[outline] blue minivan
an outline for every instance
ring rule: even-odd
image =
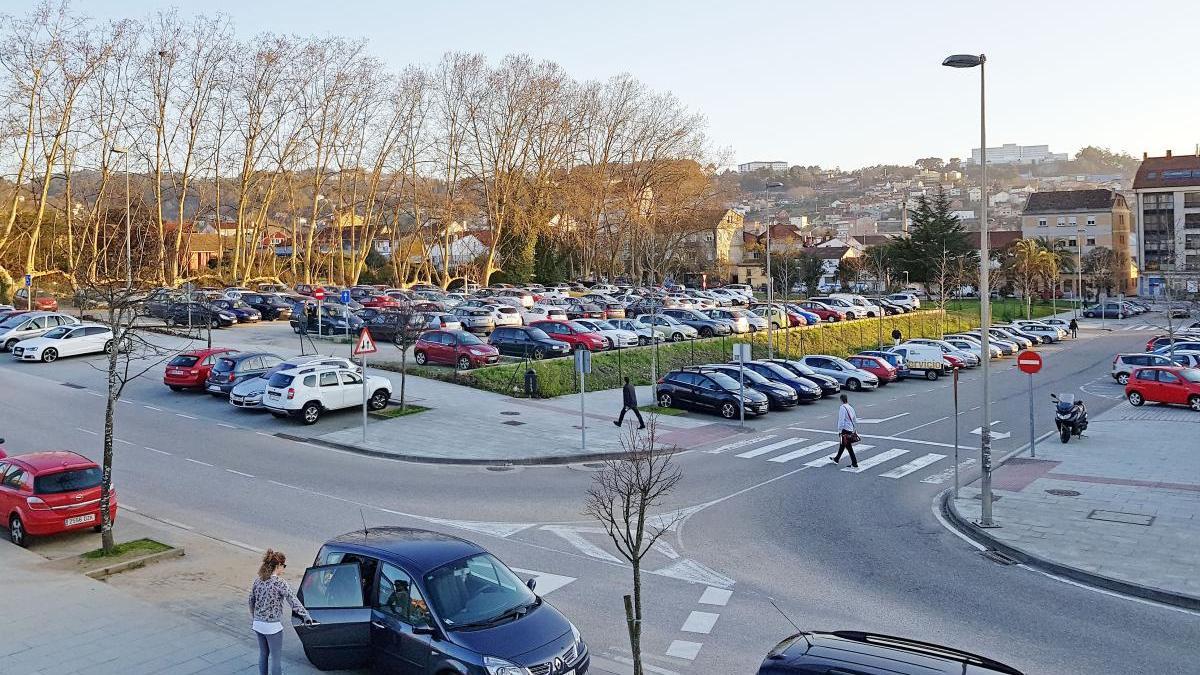
[[[306,570],[297,595],[317,623],[306,625],[295,615],[292,622],[309,661],[321,671],[373,666],[377,671],[419,675],[587,675],[591,657],[575,626],[560,612],[536,594],[533,579],[526,583],[485,549],[469,541],[433,531],[396,527],[374,527],[333,538],[320,549],[312,566]]]

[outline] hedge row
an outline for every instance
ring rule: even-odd
[[[922,337],[938,337],[944,334],[977,327],[978,321],[965,314],[935,311],[921,311],[904,315],[774,331],[775,353],[778,357],[793,358],[810,354],[828,354],[845,356],[891,343],[891,330],[898,328],[905,338]],[[755,358],[767,356],[767,339],[765,331],[741,336],[703,339],[597,353],[592,358],[593,371],[587,378],[587,390],[599,390],[619,387],[627,375],[634,384],[643,385],[652,383],[652,352],[657,349],[657,375],[679,367],[731,360],[734,342],[751,342]],[[579,392],[579,382],[570,357],[538,361],[509,363],[461,372],[449,367],[408,365],[410,374],[446,381],[495,392],[516,395],[523,393],[525,369],[531,366],[538,375],[540,396],[547,398]],[[398,361],[379,362],[380,367],[399,370]]]

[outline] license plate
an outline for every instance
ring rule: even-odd
[[[179,370],[169,370],[168,373],[170,375],[177,375],[175,376],[183,375],[183,371]]]
[[[269,398],[279,398],[280,394],[277,392],[268,392],[268,394],[267,394]]]
[[[207,387],[207,390],[211,392],[217,392],[221,391],[220,387],[217,385],[211,385]]]
[[[64,526],[72,526],[95,521],[97,516],[94,514],[87,514],[66,519],[64,522]]]

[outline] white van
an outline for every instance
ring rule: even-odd
[[[947,371],[947,365],[939,346],[907,342],[898,346],[889,348],[889,350],[904,357],[910,371],[923,371],[926,379],[931,381],[936,380]]]
[[[862,310],[867,317],[878,317],[883,315],[883,309],[874,304],[861,295],[853,294],[833,293],[830,297],[846,299],[849,302]]]

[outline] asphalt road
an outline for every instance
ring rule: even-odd
[[[836,405],[828,400],[754,421],[746,435],[690,450],[677,459],[686,477],[668,507],[684,520],[648,558],[646,648],[651,665],[679,673],[752,673],[766,650],[793,629],[769,599],[802,628],[864,629],[941,642],[992,656],[1033,673],[1180,673],[1200,622],[1194,615],[1078,587],[1019,567],[999,565],[941,526],[931,507],[937,495],[952,484],[955,421],[950,383],[912,380],[854,396],[864,438],[859,473],[821,464],[835,437]],[[168,392],[156,371],[129,385],[118,414],[115,478],[122,502],[152,517],[243,545],[282,548],[303,561],[327,538],[367,523],[432,527],[475,539],[527,575],[539,575],[539,589],[579,625],[600,661],[620,661],[627,651],[621,604],[630,575],[602,534],[581,515],[590,466],[495,468],[413,464],[357,455],[280,438],[276,432],[296,432],[295,424],[233,409],[219,399]],[[98,459],[104,400],[97,358],[67,359],[49,365],[16,363],[0,357],[0,429],[10,452],[71,447]],[[1053,430],[1049,392],[1075,392],[1096,413],[1120,399],[1107,373],[1114,352],[1142,350],[1148,331],[1116,330],[1041,349],[1047,366],[1035,379],[1036,435]],[[1028,443],[1028,382],[1011,357],[993,364],[991,419],[997,456]],[[963,374],[959,390],[960,464],[965,483],[977,469],[981,402],[978,370]],[[353,413],[324,418],[322,431],[358,423]],[[1159,320],[1140,317],[1116,323],[1119,329]]]

